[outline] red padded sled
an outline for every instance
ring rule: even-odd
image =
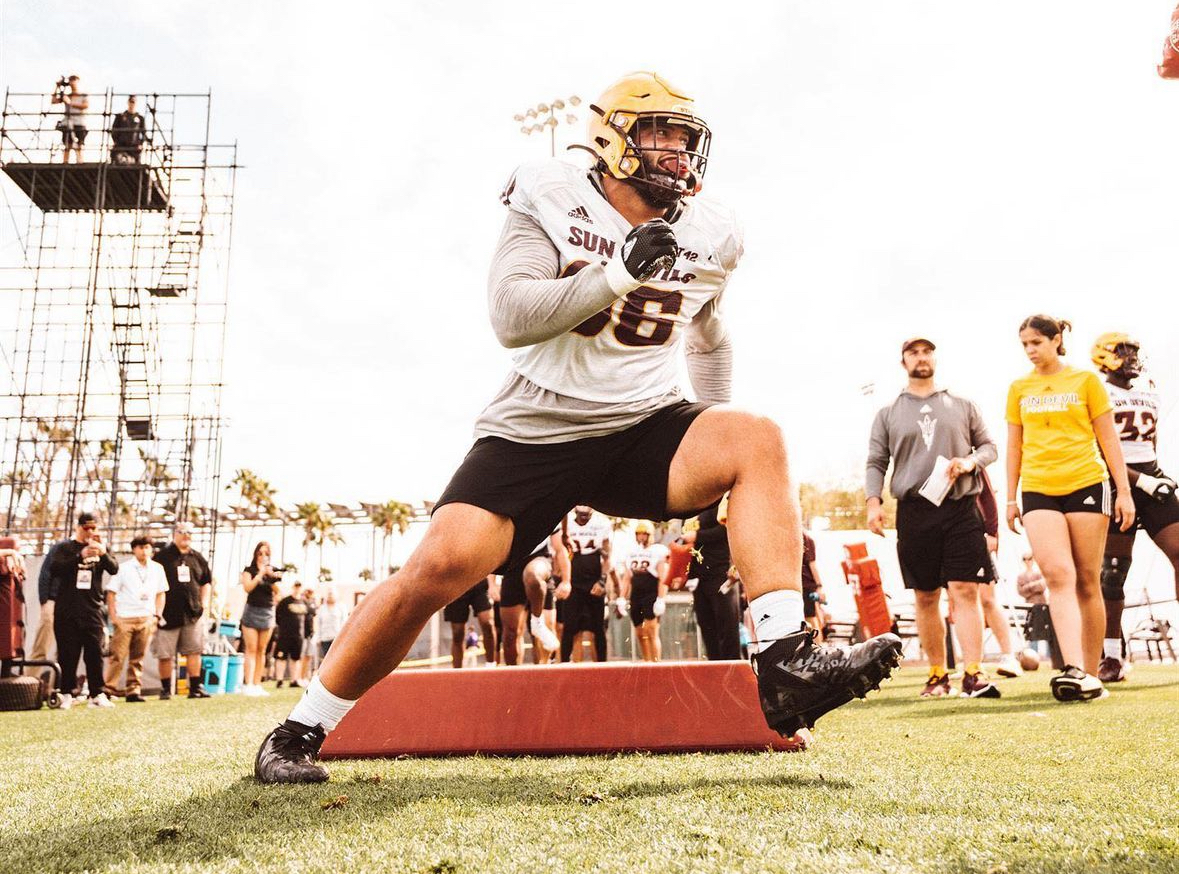
[[[798,750],[801,745],[770,730],[761,712],[752,668],[744,661],[707,662],[625,663],[482,669],[394,672],[371,689],[328,737],[322,750],[322,758],[472,755],[556,755],[648,751],[652,752]]]

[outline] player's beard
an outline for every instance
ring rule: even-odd
[[[934,369],[932,365],[924,364],[918,364],[908,371],[908,377],[916,379],[928,379],[933,377],[934,373]]]
[[[642,176],[628,180],[646,204],[652,207],[667,208],[675,205],[687,191],[678,187],[674,176],[658,167],[643,153],[641,157],[642,165]]]

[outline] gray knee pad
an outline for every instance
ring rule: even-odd
[[[1103,561],[1101,576],[1101,589],[1103,597],[1106,601],[1121,602],[1125,600],[1124,587],[1132,561],[1130,557],[1112,557],[1106,556]]]

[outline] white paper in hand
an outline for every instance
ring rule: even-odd
[[[940,455],[936,459],[933,471],[918,491],[920,495],[936,506],[940,506],[952,488],[953,482],[947,474],[950,460]]]

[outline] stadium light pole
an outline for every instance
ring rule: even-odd
[[[543,102],[513,116],[513,120],[521,124],[520,132],[528,137],[534,133],[541,133],[547,128],[550,133],[550,156],[555,157],[557,128],[562,122],[571,125],[576,124],[579,120],[574,108],[580,105],[581,99],[576,94],[563,98],[555,98],[549,102]],[[565,112],[563,120],[557,114]]]

